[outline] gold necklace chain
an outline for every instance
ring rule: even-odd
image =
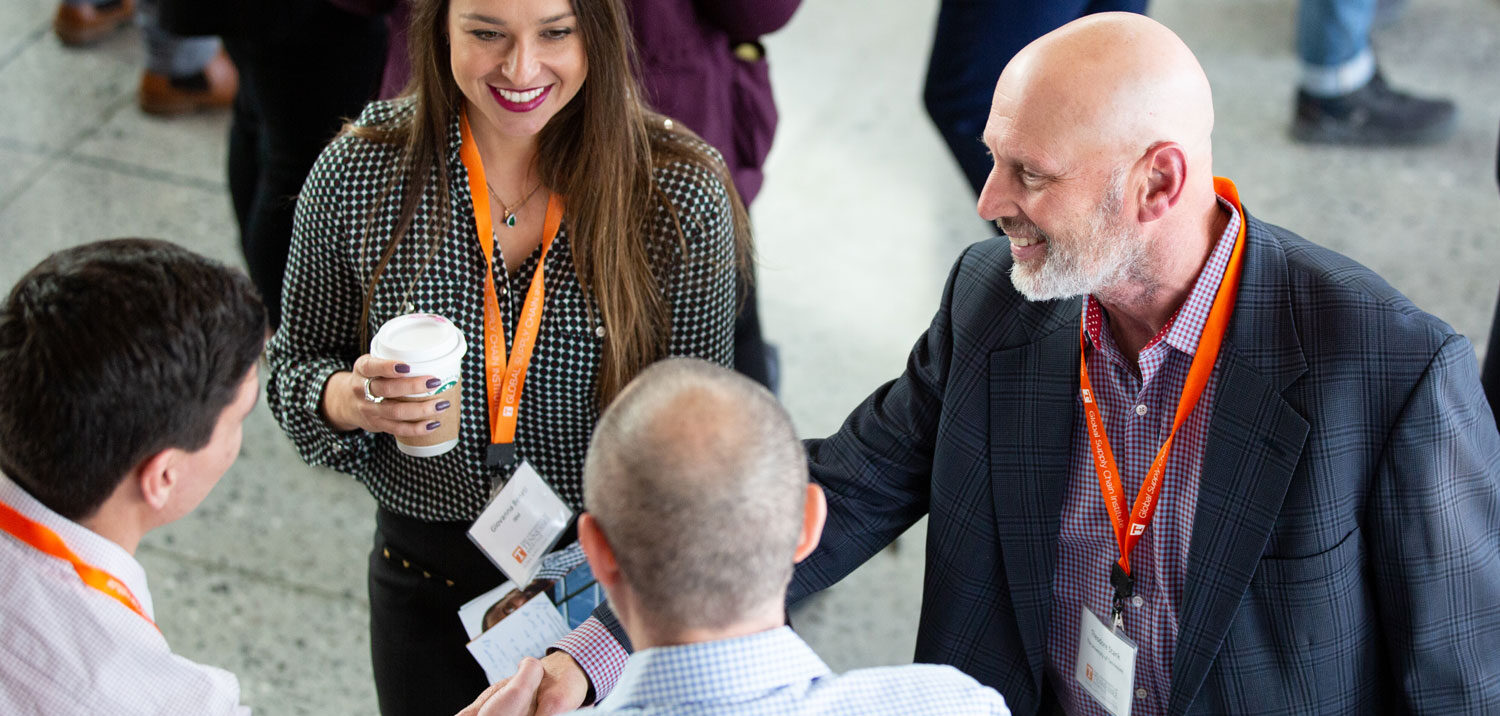
[[[490,195],[500,203],[503,212],[502,223],[508,227],[514,227],[516,223],[516,213],[523,208],[540,188],[540,181],[512,208],[505,202],[487,181],[486,185]]]

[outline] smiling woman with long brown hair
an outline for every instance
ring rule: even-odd
[[[590,434],[602,408],[644,366],[669,355],[695,356],[730,364],[736,276],[748,266],[749,238],[745,213],[717,154],[689,131],[643,106],[634,75],[629,32],[620,0],[419,0],[413,3],[411,35],[412,83],[400,98],[370,105],[323,153],[299,197],[280,328],[270,344],[270,407],[305,459],[351,474],[367,485],[379,504],[370,578],[372,652],[383,713],[456,712],[486,686],[483,674],[467,652],[456,608],[505,579],[464,534],[492,495],[524,461],[572,508],[581,509],[580,470]],[[462,332],[468,347],[461,366],[462,398],[403,362],[370,356],[370,338],[390,319],[410,313],[441,314]],[[438,455],[416,458],[396,445],[451,430],[457,420],[457,445]],[[504,431],[499,385],[509,369],[520,379],[513,432]],[[534,348],[517,335],[538,308]],[[430,393],[444,391],[423,400],[386,401],[387,397]]]

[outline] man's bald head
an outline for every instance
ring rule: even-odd
[[[767,390],[736,373],[701,360],[671,359],[649,366],[624,390],[599,420],[586,460],[584,482],[586,507],[611,546],[625,580],[658,626],[676,628],[722,628],[769,604],[780,607],[790,576],[802,526],[808,475],[805,453],[786,412]]]
[[[1006,67],[997,85],[992,120],[1023,123],[1025,132],[1048,135],[1066,151],[1066,146],[1131,159],[1153,144],[1166,141],[1180,143],[1190,155],[1208,159],[1214,117],[1211,90],[1203,70],[1188,47],[1166,27],[1145,16],[1132,13],[1102,13],[1085,16],[1039,38],[1021,50]]]
[[[1175,296],[1188,273],[1195,276],[1206,253],[1213,224],[1219,220],[1211,165],[1212,97],[1206,77],[1189,49],[1168,29],[1145,16],[1129,13],[1099,13],[1074,21],[1034,41],[1014,57],[999,79],[984,137],[996,164],[980,195],[977,208],[982,218],[995,221],[1011,239],[1013,284],[1030,300],[1046,300],[1091,294],[1113,303],[1150,303]]]

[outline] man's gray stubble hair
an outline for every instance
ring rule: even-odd
[[[808,476],[805,452],[786,412],[766,389],[727,369],[696,359],[669,359],[646,368],[607,410],[598,422],[584,467],[585,504],[613,549],[624,578],[651,622],[665,628],[723,628],[784,597],[801,528]]]

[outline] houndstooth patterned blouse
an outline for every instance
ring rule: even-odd
[[[408,236],[399,246],[376,291],[367,330],[371,336],[409,301],[417,311],[443,315],[464,331],[470,349],[463,359],[463,393],[459,446],[439,457],[417,458],[399,452],[391,435],[334,431],[319,414],[323,386],[333,373],[348,369],[369,347],[359,345],[359,320],[367,281],[399,219],[399,192],[387,192],[389,183],[399,171],[399,147],[343,135],[331,142],[312,169],[298,200],[283,296],[283,322],[267,348],[270,378],[266,401],[305,461],[349,473],[366,485],[381,506],[403,515],[431,521],[466,521],[476,518],[496,485],[514,471],[515,463],[488,468],[482,461],[490,436],[484,394],[483,299],[487,267],[477,239],[467,173],[460,159],[460,131],[456,116],[449,132],[449,207],[439,207],[436,182],[429,185]],[[546,295],[540,331],[522,393],[516,440],[516,458],[527,460],[576,511],[582,507],[581,473],[587,445],[599,413],[595,384],[607,327],[600,325],[598,306],[586,299],[575,273],[565,216],[544,268]],[[732,360],[732,324],[736,306],[734,230],[728,195],[718,177],[706,167],[675,163],[653,171],[657,183],[678,211],[686,240],[685,257],[666,207],[659,204],[642,237],[656,264],[667,267],[660,284],[672,318],[668,355],[701,357],[728,366]],[[496,277],[509,355],[518,316],[540,255],[540,246],[513,275]],[[412,106],[399,101],[371,103],[355,124],[373,126],[410,120]],[[448,211],[451,226],[433,254],[429,238],[441,231],[440,211]],[[673,134],[655,141],[697,141]],[[505,262],[496,256],[497,271],[503,274]]]

